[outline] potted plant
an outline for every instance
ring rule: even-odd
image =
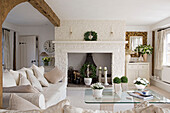
[[[81,75],[84,79],[84,83],[87,85],[91,85],[92,79],[92,78],[96,77],[96,67],[92,64],[84,64],[81,69],[80,71]]]
[[[44,65],[44,66],[48,66],[49,65],[50,57],[45,57],[43,58],[42,58]]]
[[[92,90],[93,92],[93,96],[96,98],[101,98],[102,96],[103,89],[106,88],[100,83],[95,83],[91,85]]]
[[[142,78],[138,77],[135,81],[134,79],[134,83],[137,89],[140,90],[144,90],[147,85],[148,87],[149,81],[144,78]]]
[[[148,45],[140,45],[136,47],[135,52],[137,52],[143,55],[143,58],[146,63],[147,60],[147,55],[153,54],[152,53],[153,49],[152,45],[151,47],[150,44]]]
[[[127,84],[128,82],[128,78],[126,76],[122,76],[121,79],[122,92],[123,91],[127,91],[128,89],[128,84]]]
[[[115,93],[122,91],[121,90],[121,86],[120,82],[121,84],[121,79],[119,77],[115,77],[113,80],[114,85],[114,89]]]

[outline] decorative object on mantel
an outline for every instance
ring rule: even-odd
[[[122,92],[123,91],[127,91],[128,89],[128,78],[126,76],[122,76],[121,79]]]
[[[114,85],[114,89],[115,93],[117,93],[121,91],[121,86],[120,82],[121,84],[121,79],[119,77],[115,77],[113,80]]]
[[[87,41],[97,41],[97,33],[94,31],[87,31],[84,35],[84,40]]]
[[[44,66],[48,66],[49,65],[50,57],[45,57],[43,58],[42,58],[44,65]]]
[[[149,84],[149,81],[144,78],[142,78],[138,77],[137,79],[133,81],[135,85],[138,90],[144,90],[146,86],[150,85]]]
[[[100,83],[101,83],[102,71],[102,67],[100,66],[98,70],[98,72],[99,78],[98,78]]]
[[[147,55],[148,55],[152,54],[153,48],[154,47],[150,46],[150,44],[148,45],[141,45],[136,47],[135,52],[139,53],[143,55],[143,59],[145,63],[147,60]]]
[[[92,79],[92,78],[96,77],[96,67],[92,64],[84,64],[81,69],[80,72],[81,75],[84,79],[85,84],[87,85],[91,85]]]
[[[92,90],[93,92],[93,96],[96,98],[100,98],[104,95],[102,95],[103,90],[105,87],[100,83],[95,83],[91,85]]]
[[[109,85],[107,79],[107,70],[108,72],[107,67],[104,67],[104,77],[105,81],[104,85],[107,85],[105,86]]]

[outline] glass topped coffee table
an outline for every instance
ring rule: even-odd
[[[103,92],[103,97],[99,99],[97,99],[94,97],[93,96],[92,89],[86,89],[85,91],[85,95],[84,99],[85,103],[90,104],[131,104],[140,103],[144,101],[145,100],[134,97],[128,98],[130,95],[126,92],[128,91],[123,92],[115,93],[111,90],[113,89],[104,89]],[[153,95],[153,99],[147,100],[149,103],[160,104],[170,104],[170,100],[167,98],[151,90],[147,89],[150,92],[148,93]],[[138,91],[136,90],[128,90],[131,91]]]

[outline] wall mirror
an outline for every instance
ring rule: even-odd
[[[142,45],[143,45],[143,36],[130,36],[130,43],[129,41],[130,45],[129,48],[130,50],[134,51],[137,46]]]
[[[126,41],[128,41],[128,44],[127,42],[125,49],[126,47],[126,50],[134,51],[135,48],[139,45],[147,45],[147,32],[126,32]],[[135,54],[130,55],[133,57],[137,57],[137,55]]]

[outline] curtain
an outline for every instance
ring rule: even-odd
[[[12,69],[13,69],[13,38],[14,34],[13,36],[14,32],[13,31],[5,30],[4,28],[3,33],[3,48],[2,46],[3,50],[3,59],[4,69],[9,69],[7,70]]]
[[[162,70],[163,68],[163,64],[164,50],[164,44],[166,37],[166,32],[167,31],[163,30],[159,32],[158,31],[157,38],[157,47],[156,45],[157,48],[156,49],[157,53],[156,51],[156,56],[155,69]]]

